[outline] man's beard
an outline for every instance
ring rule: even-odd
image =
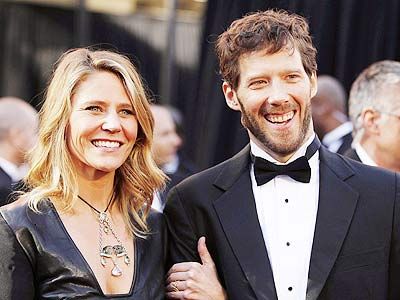
[[[239,98],[238,100],[242,110],[241,121],[244,127],[248,129],[257,140],[263,145],[265,149],[268,149],[274,153],[284,156],[289,155],[293,153],[298,150],[305,141],[310,127],[311,121],[311,103],[308,103],[305,109],[305,116],[303,121],[300,127],[299,133],[293,139],[288,135],[282,135],[278,137],[274,138],[269,137],[268,134],[271,134],[262,129],[260,122],[260,120],[258,120],[251,114],[247,112]],[[261,119],[262,117],[267,123],[268,121],[263,118],[263,114],[262,112],[259,114]]]

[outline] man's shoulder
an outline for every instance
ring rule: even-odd
[[[216,165],[194,174],[188,177],[178,184],[177,187],[181,189],[189,187],[198,186],[202,187],[208,184],[213,184],[217,178],[221,176],[221,173],[225,172],[230,175],[234,176],[236,173],[240,173],[244,167],[248,165],[249,159],[249,153],[250,149],[249,144],[240,151],[232,157],[223,161]]]
[[[338,174],[345,169],[349,176],[354,179],[365,183],[369,183],[375,186],[380,183],[390,184],[390,182],[395,182],[396,178],[396,173],[390,170],[385,169],[380,167],[371,166],[361,163],[361,162],[340,154],[329,152],[331,151],[326,150],[321,157],[322,161],[326,162],[333,171]]]
[[[12,180],[10,176],[0,167],[0,187],[4,187],[11,188]]]

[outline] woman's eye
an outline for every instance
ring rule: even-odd
[[[87,106],[85,110],[96,112],[101,112],[101,108],[98,106]]]
[[[132,110],[128,109],[123,109],[122,111],[121,109],[121,114],[126,115],[133,115],[134,113]]]

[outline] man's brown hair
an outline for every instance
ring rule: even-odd
[[[297,48],[300,53],[305,72],[310,76],[317,71],[316,55],[317,51],[313,45],[306,19],[296,14],[291,14],[283,10],[267,10],[267,11],[252,13],[240,19],[234,21],[227,30],[220,35],[217,41],[216,48],[216,52],[219,60],[220,70],[223,79],[230,84],[232,88],[237,89],[239,82],[239,59],[242,54],[249,53],[255,51],[265,50],[267,54],[274,54],[287,47],[293,51]]]

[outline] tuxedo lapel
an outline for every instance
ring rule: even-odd
[[[307,290],[307,300],[313,300],[317,299],[334,265],[350,225],[356,206],[358,197],[358,193],[345,183],[346,179],[354,174],[352,169],[346,164],[342,158],[321,148],[320,155],[320,186],[318,210],[314,238],[311,257]]]
[[[214,202],[214,207],[227,238],[240,265],[246,278],[256,294],[258,299],[277,299],[273,277],[268,256],[259,222],[254,199],[249,171],[249,147],[247,147],[230,161],[230,162],[222,171],[218,179],[216,180],[215,185],[225,190],[221,197]]]

